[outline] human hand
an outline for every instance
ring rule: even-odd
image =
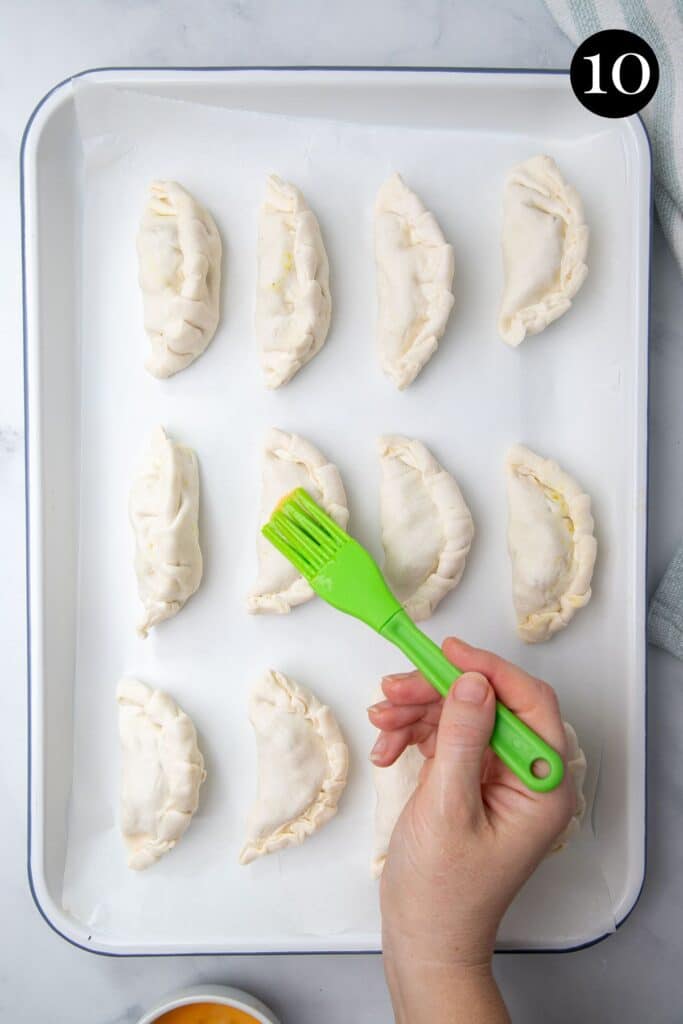
[[[572,817],[576,796],[568,771],[560,787],[546,794],[532,793],[487,747],[494,725],[496,696],[566,759],[566,738],[556,695],[550,686],[494,655],[450,637],[442,647],[447,657],[464,671],[444,701],[417,672],[384,678],[382,686],[386,699],[369,710],[371,722],[382,731],[370,757],[379,767],[392,764],[409,743],[416,743],[426,758],[418,786],[395,827],[381,881],[381,898],[385,963],[393,997],[400,988],[403,1004],[411,994],[409,977],[428,974],[436,991],[439,977],[452,978],[459,973],[488,978],[498,924],[511,901]],[[420,1020],[416,1010],[404,1019]],[[496,1015],[482,1019],[507,1019]]]

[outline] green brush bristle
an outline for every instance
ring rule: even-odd
[[[267,524],[262,529],[263,535],[310,581],[321,569],[333,559],[341,546],[349,540],[348,536],[313,500],[303,488],[297,488],[278,505]]]
[[[308,523],[319,528],[326,542],[333,544],[335,550],[350,539],[348,534],[314,501],[305,489],[297,488],[281,503],[280,508],[287,508],[288,512],[296,510],[301,511],[305,516]]]
[[[313,574],[315,570],[309,562],[300,556],[300,554],[287,537],[283,535],[280,524],[274,523],[272,520],[262,527],[262,533],[281,553],[286,558],[294,565],[299,572],[307,578]]]

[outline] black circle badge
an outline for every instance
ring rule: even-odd
[[[659,66],[655,53],[647,42],[637,35],[628,31],[615,29],[598,32],[586,39],[577,49],[572,60],[570,71],[571,86],[580,103],[593,113],[604,117],[619,118],[633,115],[642,109],[653,97],[659,82]]]

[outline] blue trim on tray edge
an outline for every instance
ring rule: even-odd
[[[20,220],[21,242],[24,433],[26,580],[27,702],[27,872],[30,892],[36,908],[47,925],[70,945],[98,956],[122,958],[225,956],[350,956],[381,955],[382,950],[300,951],[287,952],[271,951],[221,951],[165,953],[123,953],[87,946],[61,931],[51,919],[41,904],[36,891],[31,866],[32,821],[30,795],[32,789],[31,670],[30,570],[29,453],[29,420],[27,356],[25,197],[24,159],[26,146],[32,125],[41,109],[55,93],[80,78],[108,72],[146,71],[157,72],[291,71],[412,72],[428,73],[569,75],[568,69],[464,67],[426,66],[333,65],[233,65],[229,66],[108,66],[85,69],[60,81],[45,93],[30,114],[23,132],[20,147]],[[615,930],[621,927],[633,913],[642,895],[647,871],[647,751],[648,741],[647,697],[648,693],[647,620],[645,615],[645,684],[644,688],[645,774],[645,815],[643,873],[639,890],[629,910],[615,925]],[[641,124],[650,155],[650,169],[647,339],[649,344],[651,323],[653,202],[652,144],[641,114],[636,114]],[[600,943],[615,932],[610,931],[584,943],[559,949],[536,949],[496,950],[494,955],[560,955],[584,950]],[[646,397],[646,492],[649,496],[650,457],[649,452],[649,354],[647,361],[648,379]],[[648,511],[646,502],[646,579],[648,559]]]

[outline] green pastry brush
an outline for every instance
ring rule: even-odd
[[[448,660],[437,645],[416,626],[389,589],[377,564],[364,548],[329,517],[303,488],[297,488],[281,501],[262,530],[263,534],[302,574],[316,593],[332,606],[361,620],[401,650],[441,695],[445,696],[462,672]],[[505,706],[497,701],[495,725],[490,744],[495,753],[529,789],[540,792],[552,791],[562,781],[564,770],[561,756]],[[544,778],[533,772],[543,762],[546,766]]]

